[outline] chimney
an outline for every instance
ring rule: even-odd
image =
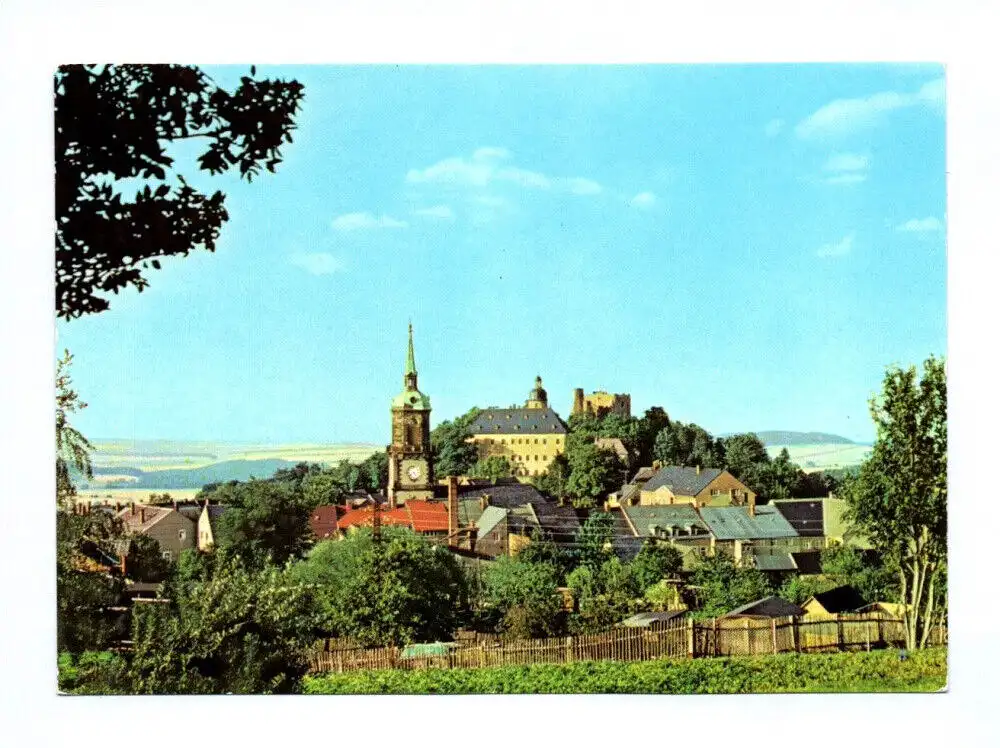
[[[458,545],[457,533],[459,528],[459,521],[458,482],[458,477],[450,474],[447,479],[448,493],[448,502],[447,506],[448,514],[448,521],[449,545]]]
[[[701,471],[701,467],[699,463],[698,465],[695,466],[696,471],[696,475],[700,475]]]
[[[658,470],[662,468],[662,461],[660,460],[653,460],[652,467],[653,470]]]
[[[754,517],[756,513],[755,509],[756,505],[755,494],[749,491],[748,496],[748,513],[750,517]]]
[[[173,511],[175,511],[175,513],[178,509],[178,503],[176,499],[172,502]]]
[[[828,497],[826,498],[832,499],[834,498],[834,494],[833,490],[830,490],[828,493]]]
[[[140,507],[139,513],[140,520],[140,524],[144,524],[145,522],[145,507]]]
[[[480,499],[480,506],[481,510],[485,510],[490,504],[490,495],[484,493]]]
[[[136,512],[136,506],[135,502],[132,502],[130,512],[132,516],[134,516]]]
[[[122,553],[120,560],[120,571],[123,577],[126,576],[127,571],[126,568],[127,553]]]
[[[475,551],[478,529],[472,526],[469,533],[469,550],[473,552]]]

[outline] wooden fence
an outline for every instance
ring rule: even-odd
[[[310,652],[312,672],[392,669],[469,668],[568,662],[591,660],[634,661],[674,658],[872,649],[903,645],[904,638],[902,621],[876,613],[801,618],[680,620],[660,630],[621,628],[599,634],[516,641],[504,641],[490,637],[457,642],[444,654],[404,657],[404,650],[397,647],[366,649],[330,640]],[[942,645],[947,643],[947,631],[943,626],[932,630],[931,644]]]

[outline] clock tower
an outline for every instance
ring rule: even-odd
[[[388,495],[391,506],[398,506],[408,499],[433,499],[433,467],[430,437],[430,420],[431,406],[429,398],[418,390],[413,343],[412,323],[409,327],[408,348],[403,391],[391,401],[392,438],[388,450]]]

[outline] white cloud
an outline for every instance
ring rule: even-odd
[[[356,212],[341,215],[335,218],[332,223],[334,229],[341,232],[376,229],[407,228],[407,223],[386,215],[375,215],[369,212]]]
[[[471,157],[461,156],[449,157],[422,169],[410,169],[406,175],[406,181],[412,184],[431,184],[460,187],[483,188],[510,185],[527,189],[560,191],[578,195],[593,195],[602,192],[602,186],[594,180],[581,177],[557,177],[505,163],[511,159],[511,153],[505,149],[494,147],[482,147],[475,150]]]
[[[855,235],[853,232],[839,241],[822,245],[816,252],[816,256],[822,258],[828,258],[844,256],[848,254],[852,251]]]
[[[920,219],[911,219],[896,227],[897,231],[908,233],[923,234],[927,234],[940,232],[944,230],[944,226],[942,222],[935,217],[928,217]]]
[[[637,194],[629,200],[629,204],[636,207],[645,208],[651,207],[656,203],[657,199],[655,195],[651,192],[646,191]]]
[[[438,220],[455,221],[455,214],[450,206],[442,204],[426,208],[413,210],[413,214],[419,216]]]
[[[785,122],[783,119],[776,118],[767,123],[764,129],[765,135],[770,138],[776,137],[778,135],[784,130]]]
[[[342,264],[332,255],[328,253],[300,253],[292,256],[290,260],[292,264],[305,270],[313,275],[328,275],[343,269]]]
[[[871,160],[869,155],[855,153],[838,153],[829,157],[823,167],[823,171],[829,174],[824,180],[827,184],[853,184],[864,182],[867,178]]]
[[[944,78],[928,81],[916,93],[903,93],[895,91],[880,92],[866,97],[835,100],[821,107],[798,123],[795,128],[796,135],[802,140],[817,140],[840,137],[871,126],[879,121],[890,112],[918,106],[940,107],[943,103],[945,90]]]

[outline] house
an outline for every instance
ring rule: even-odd
[[[404,502],[404,507],[410,519],[410,526],[417,533],[428,536],[447,536],[449,531],[449,521],[447,505],[443,502],[412,499]]]
[[[196,547],[196,529],[195,522],[176,511],[172,507],[139,505],[133,504],[117,513],[127,534],[142,534],[152,538],[158,542],[163,557],[170,561],[176,560],[182,551]]]
[[[866,602],[856,588],[849,585],[843,585],[810,597],[802,606],[807,615],[830,615],[855,611],[866,606]]]
[[[530,542],[533,535],[541,529],[539,522],[530,503],[519,507],[505,508],[494,506],[486,507],[476,524],[477,532],[476,551],[488,557],[514,556]]]
[[[315,508],[309,517],[309,526],[314,538],[318,541],[330,539],[336,539],[340,537],[340,531],[338,521],[338,515],[340,508],[335,505],[322,505]],[[343,511],[347,512],[346,507]]]
[[[523,480],[543,474],[556,456],[564,452],[567,427],[557,413],[548,406],[547,395],[541,384],[541,379],[536,377],[536,384],[523,408],[488,408],[481,411],[470,426],[470,441],[476,445],[480,460],[494,455],[504,457],[512,464],[515,475]]]
[[[708,527],[692,504],[676,504],[678,505],[623,506],[616,512],[622,516],[631,535],[642,542],[651,540],[657,542],[669,543],[683,553],[685,566],[690,568],[698,558],[710,555],[713,539]]]
[[[790,616],[803,616],[802,608],[776,596],[770,596],[752,602],[734,609],[724,614],[719,618],[754,618],[758,619],[779,618]]]
[[[640,628],[654,631],[669,628],[683,619],[687,611],[685,610],[673,610],[671,611],[638,613],[627,618],[621,622],[621,626],[632,628]]]
[[[218,521],[221,516],[229,508],[225,505],[221,504],[210,504],[207,499],[197,520],[197,527],[198,535],[197,546],[200,551],[207,551],[215,545],[215,540],[217,535]]]
[[[838,543],[843,543],[849,534],[844,515],[846,511],[846,501],[831,496],[825,497],[776,500],[770,503],[789,521],[800,537],[804,538],[803,550],[819,550]]]
[[[594,442],[595,447],[600,450],[605,450],[614,453],[626,467],[630,466],[634,457],[620,438],[597,438]]]
[[[342,534],[355,530],[361,527],[371,527],[374,522],[374,505],[367,505],[348,510],[338,518],[338,528]],[[387,504],[380,507],[380,521],[382,526],[396,526],[411,527],[411,518],[404,507],[392,509]]]
[[[710,555],[721,552],[741,563],[752,555],[785,554],[800,550],[801,539],[796,531],[780,512],[770,505],[757,507],[752,499],[748,507],[703,507],[698,510],[699,514],[712,536]]]
[[[652,477],[641,486],[638,496],[638,504],[643,505],[665,505],[687,503],[701,507],[708,506],[722,506],[745,505],[755,501],[757,495],[725,469],[678,466],[666,466],[658,469]]]

